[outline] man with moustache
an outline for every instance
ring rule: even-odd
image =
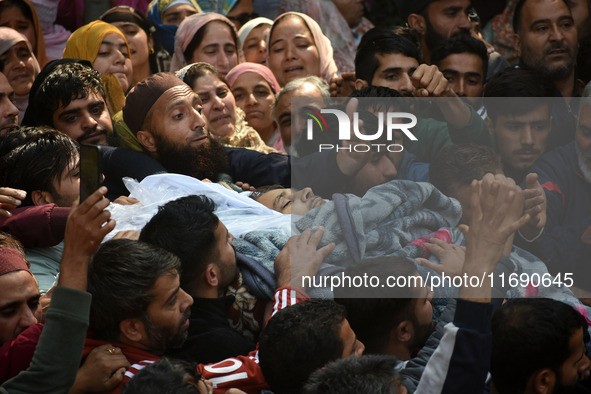
[[[145,153],[158,161],[169,171],[213,181],[226,180],[222,174],[228,174],[232,180],[241,181],[256,187],[271,184],[278,184],[288,187],[292,185],[292,167],[294,167],[294,187],[312,186],[321,193],[332,195],[333,186],[346,182],[365,165],[368,155],[361,155],[345,151],[317,153],[294,161],[288,156],[274,153],[263,154],[250,149],[223,147],[208,134],[205,120],[201,113],[201,101],[189,86],[173,74],[165,73],[157,73],[137,84],[127,96],[123,111],[123,118],[130,130],[135,134]]]
[[[557,100],[552,99],[552,85],[536,73],[530,70],[514,68],[508,68],[498,73],[487,82],[484,95],[488,114],[487,125],[496,142],[496,149],[501,157],[503,172],[506,176],[513,178],[516,183],[521,183],[537,159],[552,146],[547,143],[553,126],[552,117],[552,108]],[[561,124],[555,124],[554,128],[561,128]]]
[[[403,20],[407,21],[409,26],[420,34],[421,40],[422,59],[424,63],[430,64],[431,60],[430,54],[433,49],[439,45],[445,40],[455,35],[470,36],[471,23],[468,15],[471,8],[471,4],[470,0],[431,0],[409,1],[396,0],[396,4]]]
[[[0,136],[4,135],[8,132],[18,127],[18,110],[13,102],[14,98],[14,91],[4,74],[0,73]]]
[[[51,62],[46,66],[36,79],[31,89],[29,105],[25,114],[22,124],[29,126],[49,126],[65,133],[78,143],[101,145],[117,145],[117,141],[114,136],[112,123],[106,102],[106,95],[98,72],[86,61],[69,59],[63,59]]]
[[[106,95],[99,74],[88,61],[72,59],[59,59],[48,63],[37,77],[31,89],[29,103],[22,124],[28,126],[47,126],[61,131],[80,144],[103,145],[101,166],[105,179],[104,184],[109,190],[108,198],[112,199],[129,194],[121,179],[126,176],[141,181],[145,176],[158,172],[163,172],[164,168],[158,163],[140,152],[118,148],[119,139],[114,131],[106,100]]]
[[[577,114],[576,101],[571,102],[571,97],[579,97],[583,87],[577,80],[575,70],[578,48],[578,42],[577,29],[568,2],[561,0],[522,0],[517,3],[513,19],[514,37],[514,48],[520,56],[520,67],[534,70],[553,83],[555,88],[555,95],[564,97],[564,105],[554,107],[552,114],[555,122],[561,125],[560,133],[552,132],[548,142],[549,146],[559,146],[567,144],[574,139],[576,123],[573,114]]]
[[[192,195],[170,202],[159,208],[158,212],[141,231],[139,240],[162,248],[178,256],[181,261],[181,270],[180,285],[196,301],[191,308],[190,326],[187,340],[182,348],[173,352],[173,356],[203,363],[212,363],[240,354],[247,354],[255,348],[255,344],[232,327],[229,321],[229,311],[236,298],[232,295],[226,295],[229,286],[236,281],[239,275],[236,258],[243,259],[242,255],[237,255],[232,245],[233,236],[214,213],[215,203],[206,196]]]
[[[591,254],[591,84],[584,89],[576,132],[575,141],[551,151],[542,156],[530,171],[538,174],[539,182],[544,189],[547,200],[547,222],[541,233],[529,242],[529,250],[545,261],[551,273],[573,273],[575,286],[591,291],[589,261]]]

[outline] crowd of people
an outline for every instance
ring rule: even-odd
[[[88,2],[63,0],[0,0],[0,393],[470,393],[591,393],[590,329],[591,312],[591,0],[278,0],[118,0],[96,20],[83,20]],[[84,200],[80,192],[89,162],[100,171],[101,186]],[[81,156],[81,145],[98,146],[99,159]]]

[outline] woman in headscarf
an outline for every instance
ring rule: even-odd
[[[337,75],[338,70],[333,57],[333,51],[330,41],[323,33],[318,23],[305,14],[294,12],[287,12],[276,18],[270,31],[268,44],[269,52],[268,64],[280,85],[283,86],[292,80],[305,76],[314,75],[327,80]]]
[[[238,50],[238,44],[237,33],[233,24],[225,16],[215,13],[203,13],[189,16],[180,25],[175,38],[175,50],[171,65],[171,71],[176,71],[188,64],[199,62],[204,62],[213,66],[224,76],[235,66],[239,63],[240,58]]]
[[[268,56],[267,45],[267,38],[273,21],[266,18],[260,17],[252,20],[243,25],[238,32],[239,48],[243,53],[245,61],[255,63],[265,64]]]
[[[129,45],[133,69],[133,77],[129,87],[132,87],[150,75],[159,72],[154,49],[155,44],[152,33],[151,27],[145,17],[136,10],[127,6],[118,6],[112,8],[102,15],[100,19],[119,28],[124,35]]]
[[[305,14],[317,21],[332,44],[335,62],[340,72],[352,72],[355,70],[354,65],[354,60],[357,46],[362,36],[365,32],[373,27],[370,21],[363,17],[364,11],[364,6],[363,1],[355,0],[282,0],[278,8],[278,13],[290,11],[300,12]]]
[[[35,7],[31,5],[28,0],[0,0],[0,26],[4,26],[12,28],[26,37],[41,68],[50,60],[46,54],[45,43],[43,33]]]
[[[155,36],[160,45],[172,56],[174,51],[175,36],[178,28],[182,21],[187,17],[193,14],[201,12],[201,9],[195,0],[153,0],[150,4],[148,9],[147,18],[155,28]]]
[[[95,69],[99,72],[107,95],[107,102],[111,116],[121,110],[125,99],[125,92],[129,89],[132,78],[132,66],[129,47],[125,37],[117,27],[102,21],[94,21],[77,29],[68,40],[64,53],[64,58],[74,58],[90,61]]]
[[[29,94],[35,78],[40,73],[40,68],[29,43],[25,36],[10,28],[6,27],[0,27],[0,70],[6,77],[14,92],[14,103],[19,111],[19,124],[21,123],[28,104]]]
[[[224,78],[217,69],[209,64],[200,62],[190,65],[178,71],[176,75],[191,87],[199,96],[202,102],[203,114],[207,121],[207,128],[213,137],[225,146],[249,148],[264,153],[277,153],[275,149],[266,145],[257,132],[246,122],[244,112],[236,106],[233,94]]]
[[[273,74],[267,67],[260,64],[246,62],[238,65],[231,70],[226,77],[226,79],[231,89],[238,107],[244,111],[245,115],[245,119],[259,134],[268,146],[271,146],[279,151],[284,151],[281,136],[272,115],[272,108],[275,97],[280,88]]]
[[[232,22],[237,30],[238,30],[251,19],[258,17],[258,14],[253,13],[253,0],[197,0],[203,12],[215,12],[225,16]]]

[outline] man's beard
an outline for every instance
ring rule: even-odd
[[[559,81],[564,80],[572,74],[576,63],[577,53],[572,53],[571,49],[565,44],[558,43],[546,49],[541,59],[536,59],[531,57],[526,54],[522,55],[521,63],[527,67],[537,72],[542,76],[551,81]],[[544,59],[548,53],[556,49],[561,49],[565,51],[570,55],[571,61],[563,66],[551,68],[549,67]]]
[[[412,316],[411,321],[414,327],[414,337],[409,345],[409,349],[413,358],[418,352],[425,344],[428,339],[435,328],[435,323],[431,322],[427,324],[420,325],[414,316]]]
[[[576,390],[577,385],[578,381],[574,383],[568,384],[564,384],[561,372],[559,368],[554,370],[556,377],[556,382],[554,388],[553,394],[575,394],[581,391]],[[581,378],[579,375],[579,381]]]
[[[587,183],[591,184],[591,154],[585,154],[579,149],[578,145],[575,145],[576,149],[578,165],[582,175]]]
[[[235,248],[232,244],[232,248],[234,249],[234,264],[224,265],[218,265],[222,282],[220,282],[220,290],[225,291],[232,284],[237,281],[240,275],[240,272],[237,265],[237,260]]]
[[[229,168],[229,161],[226,153],[222,145],[208,135],[208,142],[202,144],[195,148],[190,146],[171,143],[163,138],[158,134],[154,134],[157,150],[158,160],[169,172],[182,174],[194,177],[201,180],[206,178],[214,182],[218,180],[219,174],[228,172]]]
[[[150,347],[149,351],[159,356],[170,350],[180,348],[186,340],[188,335],[188,330],[183,330],[181,329],[185,322],[189,319],[191,311],[187,308],[178,326],[174,327],[169,326],[165,327],[157,327],[147,315],[142,319]]]
[[[425,13],[424,18],[426,23],[425,42],[428,49],[432,51],[443,42],[449,38],[444,36],[437,31],[431,23],[427,15]],[[467,37],[471,36],[469,30],[465,29],[461,29],[450,36],[451,37],[462,36]]]

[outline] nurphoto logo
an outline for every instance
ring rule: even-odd
[[[339,141],[351,141],[352,137],[351,130],[352,130],[355,138],[360,141],[370,141],[383,140],[383,135],[385,131],[386,141],[394,141],[394,131],[399,130],[412,141],[417,141],[417,139],[410,130],[417,124],[417,119],[415,115],[407,112],[379,112],[374,114],[377,118],[377,131],[373,132],[365,127],[361,131],[359,127],[359,112],[353,112],[353,127],[351,127],[351,121],[348,115],[343,111],[336,109],[322,109],[318,110],[310,107],[304,107],[304,114],[308,116],[307,123],[307,140],[313,140],[314,130],[314,122],[318,125],[321,132],[328,132],[328,126],[323,114],[331,114],[337,117],[338,125],[338,137]],[[390,144],[378,143],[380,144],[353,143],[346,146],[336,146],[333,144],[319,144],[319,151],[336,149],[337,151],[345,149],[349,151],[362,152],[367,152],[376,147],[378,152],[382,149],[392,152],[399,152],[403,150],[403,145],[394,143]],[[409,120],[409,122],[402,122],[405,120]]]

